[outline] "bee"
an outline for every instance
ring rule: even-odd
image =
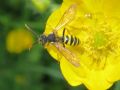
[[[73,65],[73,66],[78,67],[80,66],[79,59],[77,56],[64,46],[69,44],[71,46],[79,45],[80,40],[75,36],[71,35],[67,36],[69,35],[65,35],[65,29],[66,31],[65,27],[63,30],[63,35],[61,37],[57,35],[59,34],[57,34],[58,30],[59,30],[64,27],[73,20],[75,16],[76,10],[76,5],[71,5],[64,13],[59,22],[53,30],[49,35],[45,35],[44,33],[41,35],[40,36],[38,35],[33,31],[26,25],[25,25],[28,29],[29,30],[34,33],[37,37],[37,43],[41,43],[44,47],[46,44],[49,45],[54,46],[62,56],[64,56],[65,59]]]

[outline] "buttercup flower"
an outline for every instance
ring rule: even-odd
[[[60,67],[63,75],[70,85],[75,86],[79,85],[83,83],[88,89],[93,90],[103,90],[107,89],[112,86],[115,81],[120,80],[120,4],[119,6],[120,1],[118,0],[63,0],[62,6],[54,12],[52,14],[49,18],[46,26],[45,33],[47,35],[51,33],[58,23],[66,10],[72,5],[76,5],[76,11],[75,18],[62,29],[58,30],[58,35],[62,35],[60,34],[62,33],[64,28],[68,31],[70,32],[70,34],[74,35],[80,39],[80,43],[79,46],[72,46],[66,45],[65,49],[66,48],[68,49],[73,53],[80,58],[79,60],[80,64],[79,68],[74,66],[70,63],[63,57],[60,59],[58,59],[58,54],[60,54],[55,48],[48,45],[47,48],[48,52],[57,60],[60,62]]]
[[[8,34],[7,38],[6,39],[6,46],[7,50],[11,53],[20,53],[24,50],[29,48],[32,44],[33,40],[32,35],[27,31],[23,29],[15,29],[17,30],[13,30],[9,33]]]
[[[49,1],[51,0],[32,0],[32,1],[35,6],[40,12],[44,12],[49,6],[51,2]]]

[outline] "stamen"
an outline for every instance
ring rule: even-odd
[[[91,19],[94,20],[95,18],[95,23],[96,27],[95,28],[91,27],[90,26],[89,30],[86,30],[85,33],[87,33],[88,37],[87,35],[88,39],[84,39],[87,41],[83,41],[83,47],[85,51],[85,54],[87,51],[88,57],[92,58],[91,59],[91,67],[95,67],[92,69],[104,69],[105,65],[106,65],[106,61],[109,59],[107,59],[111,54],[115,54],[116,53],[116,49],[119,48],[120,48],[120,45],[118,45],[120,39],[119,36],[120,38],[120,33],[116,32],[118,31],[113,31],[112,29],[106,21],[104,21],[104,18],[101,20],[99,18],[92,17]],[[89,18],[90,15],[88,14],[84,15]],[[98,19],[100,20],[98,21],[97,21]],[[91,30],[90,31],[90,32],[87,31]],[[103,17],[102,15],[101,17]]]

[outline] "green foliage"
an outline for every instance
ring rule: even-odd
[[[34,5],[30,0],[4,0],[0,1],[0,90],[86,90],[84,86],[83,85],[76,87],[70,87],[64,79],[60,71],[60,69],[58,63],[54,60],[53,59],[43,47],[39,45],[37,45],[30,50],[31,51],[27,50],[19,54],[17,54],[9,53],[6,49],[6,37],[8,34],[12,29],[16,29],[21,27],[25,28],[25,26],[24,26],[26,23],[39,34],[41,34],[44,30],[47,19],[51,12],[51,11],[55,9],[53,6],[55,6],[59,5],[62,1],[58,0],[52,0],[50,6],[49,4],[45,11],[40,12]],[[117,88],[120,88],[120,83],[118,82],[114,87],[115,89],[113,90],[120,90]]]

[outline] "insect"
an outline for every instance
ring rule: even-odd
[[[80,66],[79,59],[77,56],[64,46],[68,44],[68,43],[72,46],[79,45],[80,40],[76,37],[74,35],[74,37],[71,35],[67,36],[66,34],[65,36],[65,31],[66,29],[64,28],[63,33],[63,35],[61,37],[57,35],[59,34],[57,34],[58,30],[59,30],[67,25],[69,23],[72,21],[75,15],[76,5],[71,5],[64,13],[59,22],[50,34],[48,35],[43,34],[39,36],[40,35],[36,35],[36,33],[31,30],[27,25],[25,25],[28,29],[29,30],[34,33],[37,37],[38,39],[37,38],[37,43],[41,43],[44,47],[46,44],[54,46],[59,52],[60,54],[66,58],[66,60],[67,60],[73,65],[76,67],[79,67]]]

